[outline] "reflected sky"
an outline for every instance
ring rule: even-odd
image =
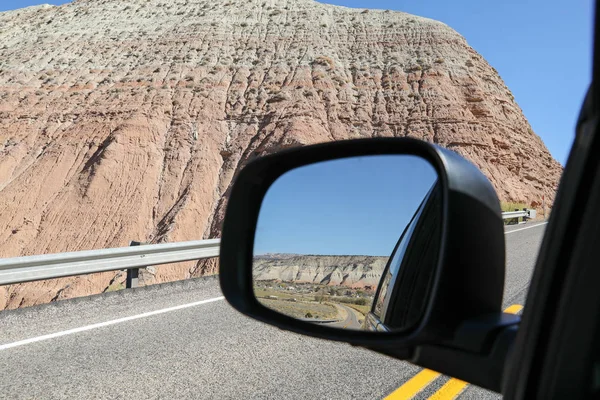
[[[270,253],[389,256],[406,225],[437,178],[434,168],[426,161],[418,157],[405,155],[380,155],[340,159],[308,165],[288,172],[275,181],[264,198],[259,216],[254,247],[254,255]]]

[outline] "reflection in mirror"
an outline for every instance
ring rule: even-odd
[[[308,165],[289,171],[277,179],[268,190],[262,203],[255,235],[253,265],[254,294],[265,307],[294,318],[337,328],[381,330],[404,329],[418,320],[427,299],[427,293],[437,261],[441,214],[441,202],[437,173],[430,163],[416,156],[402,155],[379,155],[337,159]]]

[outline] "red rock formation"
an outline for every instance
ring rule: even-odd
[[[537,204],[543,194],[551,205],[562,169],[530,127],[511,94],[494,69],[453,30],[439,22],[399,12],[352,9],[321,4],[308,0],[261,0],[218,2],[203,0],[80,0],[60,7],[44,6],[0,13],[0,246],[0,257],[126,246],[132,240],[159,242],[218,237],[228,191],[235,174],[249,159],[287,147],[349,138],[410,136],[437,143],[468,157],[490,178],[502,199]],[[36,304],[54,299],[99,292],[117,283],[114,272],[97,275],[10,286],[0,289],[0,308]],[[146,283],[177,279],[215,271],[215,262],[158,267],[155,275],[146,275]]]

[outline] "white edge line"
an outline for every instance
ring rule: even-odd
[[[24,345],[47,340],[76,333],[83,332],[99,328],[139,319],[161,314],[196,306],[218,301],[223,300],[224,296],[204,300],[167,308],[161,309],[140,314],[121,318],[76,328],[40,336],[27,339],[6,344],[0,345],[0,351]]]
[[[530,226],[523,228],[518,229],[505,232],[505,235],[508,234],[524,230],[534,228],[540,226],[546,225],[549,222],[545,222],[538,224],[531,226]]]

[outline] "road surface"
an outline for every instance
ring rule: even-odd
[[[333,327],[345,329],[350,329],[361,330],[361,324],[358,319],[356,311],[349,307],[341,304],[335,304],[335,306],[344,310],[340,312],[341,315],[345,315],[345,318],[341,321],[329,324],[327,325]]]
[[[419,367],[362,349],[285,332],[250,319],[236,312],[221,299],[217,279],[207,278],[118,292],[13,311],[0,313],[0,375],[1,397],[9,399],[258,399],[348,399],[385,398],[423,370]],[[507,228],[507,269],[504,306],[524,303],[535,259],[545,226],[528,224]],[[462,388],[461,399],[495,399],[501,396],[472,386]],[[439,376],[428,385],[414,398],[427,399],[449,381],[449,377]]]

